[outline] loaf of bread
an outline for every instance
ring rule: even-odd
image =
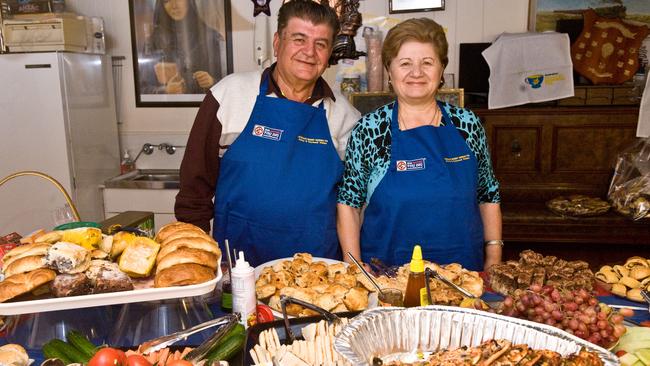
[[[160,245],[151,239],[143,237],[136,237],[133,242],[126,247],[120,257],[119,264],[119,269],[132,277],[145,277],[150,274],[156,259],[156,257],[160,248]]]
[[[15,297],[29,292],[38,287],[53,281],[56,276],[56,272],[52,270],[44,268],[42,268],[30,272],[17,274],[6,278],[4,281],[0,282],[0,302],[4,302]]]
[[[46,264],[45,259],[46,257],[42,255],[32,255],[24,257],[12,261],[10,264],[3,267],[3,272],[6,278],[17,274],[29,272],[37,269],[45,267]]]
[[[7,344],[0,347],[0,365],[15,366],[29,366],[29,358],[27,353],[25,349],[21,346],[17,344]]]
[[[214,241],[199,237],[181,237],[167,242],[167,244],[161,246],[161,249],[157,257],[157,264],[166,256],[181,248],[189,248],[202,250],[210,253],[220,258],[221,254],[220,250]]]
[[[155,277],[154,287],[165,287],[191,285],[205,282],[215,278],[215,271],[211,268],[197,264],[191,263],[183,264],[175,265],[158,272]]]
[[[156,273],[176,265],[190,263],[199,264],[211,268],[212,270],[216,270],[219,258],[215,255],[209,252],[198,249],[189,248],[185,247],[186,248],[181,248],[169,254],[161,259],[157,266]]]
[[[181,228],[173,232],[166,236],[165,240],[161,242],[161,245],[164,246],[173,241],[180,238],[200,238],[205,241],[213,243],[215,245],[217,245],[216,241],[210,236],[201,230],[200,228],[196,227],[189,228],[181,227]]]

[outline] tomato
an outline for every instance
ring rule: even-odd
[[[103,348],[96,352],[89,362],[87,366],[127,366],[127,358],[124,352],[120,350],[108,347],[107,348]]]
[[[256,307],[257,319],[258,323],[262,323],[274,321],[275,319],[272,310],[269,306],[262,304],[258,304]]]
[[[127,363],[126,361],[127,366],[152,366],[150,362],[143,356],[138,354],[134,354],[127,357]]]
[[[645,327],[650,327],[650,320],[646,320],[648,321],[642,321],[640,324],[640,326]]]
[[[617,357],[621,357],[625,355],[626,354],[628,353],[624,350],[620,350],[615,353]]]
[[[166,366],[192,366],[194,365],[190,362],[182,359],[177,359],[179,360],[174,360],[166,362]]]

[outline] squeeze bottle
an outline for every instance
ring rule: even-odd
[[[410,271],[407,283],[404,300],[404,307],[415,307],[427,304],[424,269],[424,263],[422,257],[421,247],[419,245],[415,245],[410,264]]]
[[[240,250],[235,266],[232,270],[231,286],[232,288],[232,303],[233,313],[239,313],[241,317],[240,323],[247,327],[255,322],[256,316],[256,301],[254,268],[245,260],[244,253]]]

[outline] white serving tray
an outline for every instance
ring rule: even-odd
[[[14,315],[73,309],[129,303],[150,301],[197,296],[203,295],[213,291],[222,276],[221,268],[219,267],[216,277],[209,281],[199,284],[185,286],[181,286],[158,288],[138,289],[126,291],[85,295],[14,302],[0,303],[0,315]]]

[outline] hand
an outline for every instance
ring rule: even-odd
[[[201,88],[206,89],[208,89],[214,85],[214,79],[208,72],[204,71],[197,71],[193,73],[193,77]]]
[[[185,92],[185,80],[178,74],[175,75],[175,76],[170,79],[165,87],[166,93],[169,94],[181,94]]]
[[[175,63],[165,62],[159,62],[154,65],[154,69],[156,77],[159,83],[163,85],[167,84],[173,76],[177,74],[177,67]]]

